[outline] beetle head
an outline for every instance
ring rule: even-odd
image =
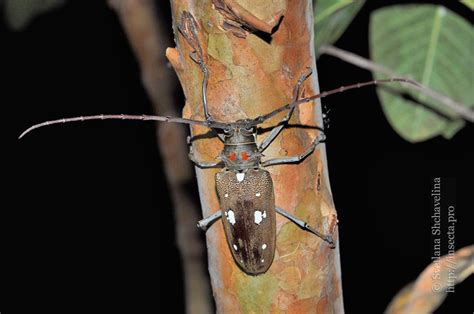
[[[249,120],[240,120],[235,123],[228,124],[228,127],[224,129],[224,150],[221,158],[225,163],[227,168],[231,170],[241,171],[246,169],[258,167],[261,158],[261,154],[258,150],[256,143],[256,127],[250,126],[248,123]]]

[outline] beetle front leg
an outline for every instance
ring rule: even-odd
[[[222,168],[224,167],[224,163],[221,161],[210,162],[202,161],[197,160],[192,149],[192,146],[190,146],[190,150],[188,156],[189,158],[197,167],[206,169],[207,168]]]
[[[272,129],[270,133],[261,143],[258,148],[259,152],[263,152],[279,134],[284,127],[285,127],[287,123],[290,119],[296,107],[293,107],[282,120],[281,120],[277,126]],[[307,69],[309,70],[301,75],[294,89],[293,94],[293,103],[299,99],[300,88],[303,83],[312,73],[311,67]]]
[[[326,136],[322,131],[315,139],[311,145],[305,152],[300,155],[296,156],[292,156],[272,159],[267,160],[263,162],[262,161],[262,166],[265,167],[280,164],[294,163],[298,163],[303,160],[309,155],[314,152],[314,151],[318,144],[325,140]]]
[[[199,221],[198,220],[197,227],[199,228],[204,231],[205,231],[216,221],[221,218],[222,214],[223,213],[219,210],[213,214]]]
[[[332,235],[325,235],[317,231],[309,225],[309,224],[293,215],[278,207],[275,207],[275,211],[288,219],[297,225],[304,230],[308,231],[317,236],[328,243],[329,244],[331,248],[335,248],[335,243],[332,237]]]

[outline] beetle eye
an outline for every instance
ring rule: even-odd
[[[241,156],[242,160],[247,160],[248,158],[248,156],[246,152],[245,151],[241,153]]]
[[[229,158],[231,161],[235,161],[236,157],[235,153],[234,152],[230,152],[229,157]]]
[[[230,128],[226,127],[224,130],[223,128],[224,132],[224,136],[228,137],[233,136],[231,135],[235,132]]]

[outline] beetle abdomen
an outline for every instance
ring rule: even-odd
[[[275,204],[272,180],[269,172],[263,169],[250,169],[245,172],[224,171],[216,174],[216,186],[220,204],[223,214],[222,219],[228,245],[237,264],[248,274],[256,275],[266,272],[272,263],[275,250],[276,232]]]

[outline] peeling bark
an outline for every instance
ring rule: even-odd
[[[285,12],[283,19],[269,42],[250,32],[245,38],[220,27],[225,19],[212,0],[173,0],[172,4],[173,24],[177,47],[167,49],[167,56],[179,77],[186,99],[183,117],[204,120],[201,87],[203,76],[200,68],[190,57],[200,49],[209,70],[208,95],[209,110],[215,120],[230,122],[240,119],[256,117],[291,101],[293,89],[300,75],[310,66],[313,70],[313,76],[304,83],[304,94],[309,95],[316,94],[318,89],[313,41],[312,1],[291,0],[261,1],[239,0],[239,4],[264,21],[271,21],[275,12]],[[325,242],[301,229],[279,215],[277,221],[277,245],[275,258],[271,267],[264,275],[250,276],[242,272],[235,263],[230,252],[224,235],[222,223],[218,222],[207,231],[208,258],[212,286],[218,313],[264,313],[285,311],[289,313],[343,313],[339,253],[338,249],[331,250]],[[337,242],[336,214],[329,185],[324,144],[300,164],[268,167],[274,181],[276,205],[303,219],[325,233],[333,230]],[[293,127],[284,130],[265,152],[266,158],[289,155],[298,155],[308,146],[317,134],[316,129]],[[219,210],[214,178],[216,171],[196,169],[204,217]],[[215,137],[203,136],[192,142],[196,157],[201,160],[214,160],[222,149],[222,143]],[[322,127],[320,102],[301,106],[296,111],[290,123]],[[197,22],[198,28],[196,32],[199,48],[185,39],[177,30],[184,13],[188,12]],[[276,125],[286,112],[264,123],[260,141],[268,132],[268,127]],[[210,130],[195,125],[192,129],[193,136],[208,134]]]
[[[257,17],[233,0],[213,0],[214,8],[220,12],[225,18],[221,26],[225,30],[231,30],[236,37],[246,38],[248,31],[254,32],[258,31],[270,34],[277,25],[280,20],[281,20],[283,12],[282,10],[278,11],[270,20],[270,22],[265,22]]]

